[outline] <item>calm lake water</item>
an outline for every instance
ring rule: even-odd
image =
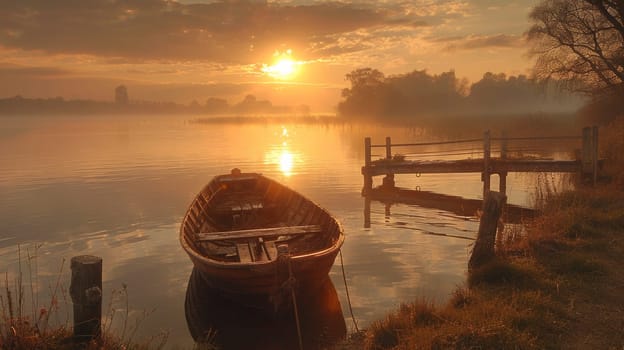
[[[49,307],[51,294],[57,289],[59,310],[52,315],[52,323],[65,324],[72,318],[68,308],[69,260],[72,256],[88,254],[103,257],[104,313],[116,312],[111,327],[121,329],[127,316],[125,337],[129,338],[137,321],[140,325],[133,339],[144,340],[163,331],[168,333],[167,348],[191,348],[193,343],[185,319],[184,302],[192,264],[178,243],[178,230],[181,219],[194,195],[215,175],[229,172],[234,167],[267,175],[302,193],[332,212],[344,226],[346,238],[343,248],[344,266],[354,314],[360,328],[366,326],[403,302],[421,298],[443,303],[455,288],[464,282],[470,248],[478,227],[478,220],[473,216],[458,216],[448,212],[411,205],[397,204],[389,208],[378,202],[371,202],[371,227],[364,228],[364,200],[360,194],[363,180],[360,171],[364,159],[363,138],[372,135],[374,143],[383,143],[385,136],[392,136],[394,142],[417,142],[438,139],[421,129],[343,124],[198,123],[188,116],[86,116],[78,117],[0,117],[0,270],[12,285],[21,271],[25,292],[24,315],[38,315],[41,307]],[[481,198],[480,174],[450,174],[446,175],[396,176],[397,186],[420,189],[470,198]],[[537,175],[509,175],[508,183],[509,202],[529,206]],[[339,257],[330,275],[349,331],[354,329],[348,306]],[[474,157],[479,157],[480,146],[474,145]],[[128,301],[120,295],[125,285]],[[33,302],[30,298],[32,290],[37,296]]]

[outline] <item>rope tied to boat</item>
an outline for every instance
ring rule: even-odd
[[[296,278],[295,280],[294,276],[289,276],[289,278],[282,283],[280,287],[281,290],[284,291],[289,291],[296,288]]]
[[[303,346],[297,301],[295,292],[296,282],[292,269],[291,258],[287,244],[282,244],[277,246],[278,258],[278,265],[286,264],[288,269],[288,278],[281,284],[280,289],[281,294],[290,290],[296,324],[298,338],[299,344],[299,349],[303,350]]]
[[[349,292],[346,277],[346,273],[345,273],[343,257],[341,248],[340,250],[339,248],[339,253],[342,272],[343,280],[344,282],[346,295],[351,316],[356,332],[359,333],[359,330],[357,322],[354,316],[353,310],[352,306]]]

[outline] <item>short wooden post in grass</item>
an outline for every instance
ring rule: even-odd
[[[505,194],[493,191],[488,191],[485,195],[483,206],[483,212],[480,221],[478,235],[471,254],[468,265],[469,270],[476,268],[490,261],[494,258],[495,254],[494,248],[496,239],[496,234],[500,217],[507,198]]]
[[[74,338],[79,341],[87,341],[100,336],[101,330],[102,300],[102,258],[90,255],[74,256],[70,263],[72,273],[71,277],[70,292],[73,304],[74,322]]]

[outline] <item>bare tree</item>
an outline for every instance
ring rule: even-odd
[[[566,83],[567,87],[574,91],[586,93],[592,96],[615,93],[620,95],[624,93],[624,0],[544,0],[532,10],[530,17],[534,23],[528,33],[529,40],[532,45],[532,52],[536,57],[535,74],[540,79],[554,78]]]

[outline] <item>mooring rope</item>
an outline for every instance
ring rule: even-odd
[[[277,247],[278,253],[278,264],[284,264],[284,260],[287,265],[288,273],[288,279],[281,285],[280,290],[290,289],[292,303],[297,331],[299,350],[303,350],[303,345],[301,329],[298,311],[298,306],[295,289],[296,281],[292,268],[291,261],[291,257],[287,245],[280,245]]]
[[[356,332],[360,333],[359,332],[359,329],[357,323],[357,322],[354,316],[350,298],[350,296],[346,279],[346,276],[344,266],[343,258],[341,249],[339,249],[339,251],[341,266],[344,284],[349,308],[351,316]]]
[[[299,316],[298,311],[298,307],[295,290],[294,286],[294,282],[295,280],[293,275],[290,260],[289,258],[288,263],[290,277],[289,280],[293,280],[291,282],[290,290],[291,288],[291,295],[293,304],[295,320],[296,322],[299,347],[300,350],[303,350],[303,345],[301,331]]]

